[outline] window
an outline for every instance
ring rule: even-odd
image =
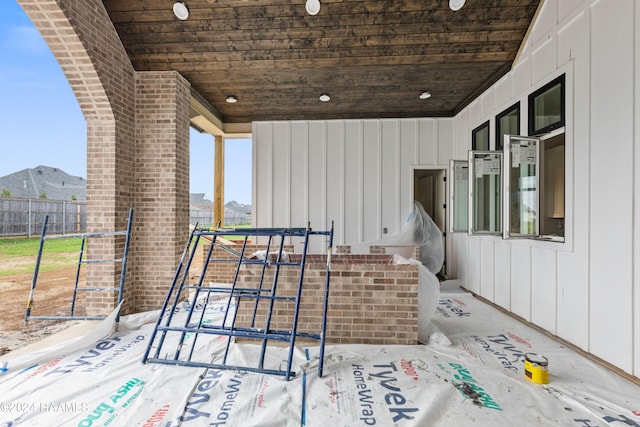
[[[503,233],[503,238],[535,238],[563,242],[564,234],[565,189],[564,185],[565,163],[565,134],[563,128],[539,138],[518,136],[507,137],[504,153],[504,192],[505,197],[504,212],[505,225]]]
[[[504,135],[520,135],[520,103],[518,102],[496,116],[496,122],[495,126],[496,130],[495,145],[495,149],[499,151],[503,150],[504,140]]]
[[[450,216],[449,220],[451,232],[468,232],[468,209],[469,191],[468,161],[454,160],[450,161],[449,175],[450,179],[448,179],[449,187],[449,206],[451,207],[449,211]]]
[[[539,230],[539,189],[538,163],[540,139],[518,136],[508,136],[505,143],[504,158],[505,162],[504,177],[504,191],[505,199],[504,210],[505,226],[503,232],[503,238],[539,236]]]
[[[489,120],[483,124],[479,126],[472,131],[472,150],[483,150],[485,151],[490,149],[489,134]]]
[[[540,226],[540,233],[543,238],[548,238],[553,240],[564,241],[565,231],[565,136],[564,129],[559,129],[556,133],[552,133],[546,136],[541,139],[541,210],[542,216]]]
[[[540,135],[565,126],[565,77],[564,74],[547,84],[530,95],[528,100],[529,108],[529,135]]]
[[[502,234],[502,216],[501,212],[502,200],[502,153],[491,151],[469,151],[468,175],[469,185],[469,221],[468,234]]]

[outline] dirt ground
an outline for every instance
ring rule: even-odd
[[[78,322],[31,321],[24,327],[24,320],[26,308],[33,277],[32,273],[7,276],[0,276],[0,301],[2,305],[0,312],[0,355],[39,340],[53,333],[71,326]],[[41,315],[54,313],[65,307],[70,307],[70,303],[75,280],[76,266],[45,272],[39,272],[32,315]],[[10,266],[3,265],[4,261],[0,261],[0,269],[16,266],[16,260],[12,260]]]
[[[0,340],[0,355],[18,349],[78,323],[78,321],[53,321],[33,320],[24,325],[25,312],[33,278],[33,272],[8,276],[0,276]],[[31,316],[59,315],[69,315],[76,272],[77,254],[68,254],[69,260],[64,260],[65,256],[61,256],[58,262],[71,266],[59,267],[52,271],[39,271]],[[0,271],[14,269],[18,264],[31,265],[36,264],[33,257],[15,258],[7,260],[0,259]],[[200,272],[201,264],[201,255],[197,255],[194,259],[190,273],[191,280],[196,280]],[[76,315],[81,315],[82,306],[81,301],[77,306]],[[85,280],[81,276],[81,283]]]

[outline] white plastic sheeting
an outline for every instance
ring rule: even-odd
[[[427,345],[399,346],[336,345],[326,347],[325,375],[319,379],[316,374],[318,348],[299,349],[295,354],[296,377],[287,383],[282,377],[260,374],[141,363],[153,325],[155,312],[122,317],[120,331],[96,340],[95,333],[109,333],[112,325],[105,321],[89,334],[16,359],[7,354],[2,359],[9,360],[7,372],[0,376],[0,426],[145,426],[327,426],[338,427],[371,426],[532,426],[640,426],[640,388],[521,323],[490,307],[458,289],[454,283],[446,283],[431,322],[437,331]],[[550,381],[548,385],[535,384],[524,378],[523,354],[536,351],[549,359]],[[252,364],[257,358],[258,346],[234,343],[230,355],[235,364]],[[216,356],[225,342],[214,337],[198,343],[198,351]],[[286,360],[287,348],[275,348],[268,351],[269,364]],[[218,316],[221,301],[214,301],[205,308],[207,317]]]
[[[423,207],[418,201],[414,201],[412,209],[405,223],[398,234],[374,241],[354,244],[351,244],[352,253],[368,252],[370,246],[404,247],[415,246],[420,247],[420,260],[425,267],[435,275],[441,270],[444,260],[444,251],[442,238],[442,233],[435,223],[426,212]],[[411,258],[414,254],[405,251],[399,250],[398,254],[406,258]]]
[[[433,332],[433,328],[429,324],[438,304],[440,292],[440,284],[439,279],[420,262],[414,259],[408,259],[396,254],[394,257],[394,264],[414,264],[418,265],[418,341],[421,343],[426,343],[429,335]]]

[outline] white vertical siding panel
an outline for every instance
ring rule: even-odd
[[[553,333],[556,334],[556,258],[554,250],[537,248],[532,248],[531,253],[532,264],[531,269],[531,321],[536,324]]]
[[[480,283],[482,264],[482,254],[480,240],[479,238],[468,238],[468,265],[469,265],[467,277],[467,289],[472,292],[480,294]]]
[[[510,247],[508,243],[502,240],[501,240],[495,242],[494,272],[495,280],[495,291],[494,302],[501,307],[509,311],[511,307],[511,280],[510,276],[511,272],[510,268],[511,264],[510,255]]]
[[[530,247],[516,244],[511,244],[511,308],[512,312],[528,321],[531,321],[531,251]]]
[[[559,2],[558,9],[559,22],[562,23],[564,21],[573,19],[573,14],[578,8],[584,4],[585,0],[563,0]]]
[[[495,296],[494,283],[495,285],[494,276],[494,264],[495,256],[493,240],[487,239],[482,239],[480,244],[481,256],[480,294],[483,297],[493,302]]]
[[[512,95],[512,80],[511,74],[507,74],[499,80],[494,86],[496,107],[501,111],[513,104]]]
[[[447,259],[447,275],[449,279],[457,279],[461,280],[461,265],[465,263],[466,258],[462,259],[463,255],[462,254],[463,247],[462,244],[461,233],[450,233],[449,236],[450,237],[447,244],[451,249],[451,255]],[[465,244],[466,247],[466,241]]]
[[[325,229],[329,229],[333,220],[334,226],[334,241],[339,242],[344,242],[344,231],[343,220],[344,204],[345,182],[345,131],[344,122],[340,121],[331,121],[327,123],[327,163],[326,167],[327,203],[327,212]]]
[[[308,162],[309,166],[308,171],[309,179],[308,220],[311,224],[312,228],[323,228],[326,223],[326,196],[327,192],[326,179],[327,146],[326,135],[326,122],[309,122],[309,131]],[[317,252],[321,250],[319,239],[314,239],[310,248],[310,252]]]
[[[309,196],[308,189],[309,177],[308,173],[309,169],[308,136],[308,122],[304,121],[300,122],[292,122],[290,131],[291,137],[291,151],[290,162],[291,166],[290,203],[291,207],[290,218],[290,223],[292,227],[303,227],[307,225],[308,217]]]
[[[633,375],[640,378],[640,313],[640,281],[640,171],[637,166],[640,165],[640,150],[637,145],[640,140],[640,126],[636,125],[634,137],[634,155],[635,159],[634,176],[635,178],[634,187],[634,270],[633,274],[634,280],[634,304],[633,308],[634,316],[634,348]],[[634,82],[640,81],[640,28],[637,26],[640,21],[640,8],[635,7],[635,49],[634,53],[635,67]],[[634,109],[635,115],[634,120],[635,124],[640,123],[640,85],[635,84],[634,103],[635,107]]]
[[[273,152],[272,163],[273,167],[272,180],[272,201],[273,205],[272,209],[273,213],[272,224],[276,227],[286,227],[290,226],[290,220],[289,216],[290,208],[290,138],[290,124],[287,122],[277,122],[273,124],[273,138],[272,142]]]
[[[399,132],[399,120],[381,120],[381,127],[381,215],[381,230],[379,230],[381,236],[389,236],[397,234],[399,225],[400,185],[399,154],[400,149]],[[387,234],[384,234],[384,228],[387,228]]]
[[[456,276],[453,276],[458,279],[461,286],[469,290],[469,281],[470,283],[469,274],[469,235],[462,233],[455,233],[452,237],[455,250],[454,251],[455,255],[454,256],[456,264]]]
[[[496,104],[495,99],[495,91],[493,87],[491,87],[484,92],[481,97],[481,114],[483,117],[490,116],[495,109]]]
[[[344,202],[345,210],[344,214],[345,222],[345,233],[344,244],[351,244],[362,242],[363,206],[363,195],[362,191],[363,187],[363,157],[364,153],[363,144],[362,121],[356,120],[350,120],[345,123],[345,189]]]
[[[363,171],[363,195],[364,199],[363,204],[364,209],[363,214],[363,237],[364,241],[372,241],[380,238],[381,224],[381,207],[380,203],[381,189],[381,152],[380,129],[380,121],[371,120],[367,120],[363,122],[363,140],[364,144]]]
[[[412,189],[413,181],[413,171],[412,167],[416,162],[416,152],[418,148],[417,137],[417,120],[413,119],[400,120],[400,204],[401,212],[405,212],[411,208],[413,199]],[[400,218],[404,218],[403,214]]]
[[[558,36],[559,58],[566,58],[570,56],[574,62],[570,69],[571,79],[567,78],[567,83],[574,87],[568,88],[567,95],[573,97],[567,107],[567,116],[577,125],[570,128],[567,133],[567,147],[573,146],[573,150],[567,150],[567,162],[573,166],[567,169],[565,186],[568,190],[572,189],[573,199],[567,199],[566,214],[571,206],[573,214],[569,217],[572,228],[571,232],[574,252],[559,252],[557,267],[558,279],[557,302],[557,335],[570,341],[581,348],[587,350],[589,343],[589,189],[590,136],[589,126],[583,125],[590,122],[590,77],[589,18],[588,13],[582,13],[562,28]]]
[[[532,73],[533,81],[534,85],[544,80],[557,69],[557,37],[550,37],[547,41],[532,53],[532,62],[533,66]]]
[[[632,237],[633,179],[633,94],[628,85],[633,79],[633,36],[634,0],[603,0],[594,4],[592,8],[592,19],[591,154],[591,273],[590,350],[596,355],[627,371],[632,369],[632,354],[630,346],[625,348],[619,343],[630,343],[632,338]],[[612,208],[612,189],[616,189],[615,208]]]
[[[468,151],[471,145],[471,141],[469,119],[469,114],[467,109],[466,109],[458,115],[454,120],[455,132],[455,140],[454,159],[459,160],[464,160],[468,158]]]
[[[259,227],[271,226],[272,216],[272,193],[272,123],[258,123],[254,126],[256,137],[253,146],[254,154],[254,159],[256,159],[254,189],[254,200],[252,203],[256,206],[255,213],[255,225]]]
[[[588,255],[559,252],[557,266],[558,285],[557,292],[557,335],[571,342],[584,350],[588,350],[589,342],[589,270]]]
[[[513,70],[513,78],[512,80],[513,84],[512,88],[512,92],[514,96],[518,96],[526,93],[530,90],[532,83],[531,84],[532,78],[531,61],[527,58],[523,58],[519,63]]]
[[[418,164],[423,166],[426,165],[431,165],[435,164],[437,157],[437,129],[436,121],[432,119],[420,119],[419,122],[419,145],[420,143]]]
[[[564,64],[577,57],[581,57],[584,62],[584,48],[588,48],[588,28],[586,25],[585,13],[581,12],[570,21],[566,23],[558,31],[558,46],[557,61],[559,66]]]
[[[531,32],[531,40],[534,44],[539,45],[542,39],[548,36],[548,35],[554,28],[557,23],[558,9],[558,3],[567,0],[545,0],[541,10],[539,11],[536,23]]]
[[[471,139],[471,130],[476,128],[487,120],[487,118],[482,116],[482,110],[480,101],[477,99],[471,103],[468,107],[469,117],[469,142]],[[471,147],[471,142],[469,144]]]
[[[438,147],[438,152],[437,165],[447,168],[450,159],[454,158],[454,144],[453,119],[442,119],[437,121],[438,127],[438,135],[437,139]]]

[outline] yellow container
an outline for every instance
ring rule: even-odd
[[[547,384],[549,379],[548,374],[548,359],[540,354],[534,353],[526,353],[524,363],[525,377],[531,381],[538,384]]]

